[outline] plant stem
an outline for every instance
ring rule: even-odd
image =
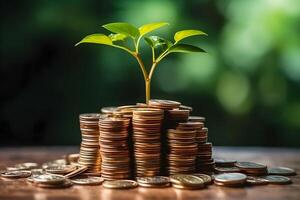
[[[146,104],[148,105],[150,98],[151,91],[150,93],[151,87],[151,78],[150,80],[149,78],[145,80],[145,84],[146,94]]]

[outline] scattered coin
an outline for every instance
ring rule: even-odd
[[[275,175],[270,175],[266,176],[262,177],[262,178],[267,180],[269,182],[267,183],[274,184],[287,184],[291,183],[291,179],[287,177],[283,176]]]
[[[2,173],[1,174],[2,177],[7,178],[26,178],[30,176],[31,176],[32,172],[27,170],[17,170],[15,171],[6,171]]]
[[[267,173],[267,166],[262,164],[251,162],[238,162],[234,164],[236,165],[234,166],[238,167],[241,171],[241,172],[245,173],[249,175],[253,175],[257,176],[266,175]]]
[[[140,186],[145,187],[166,187],[170,186],[170,181],[169,177],[161,176],[156,176],[152,177],[137,177],[137,181]]]
[[[80,177],[71,179],[71,180],[74,184],[85,185],[98,185],[103,184],[101,183],[105,180],[101,177],[97,177],[88,176],[84,177]]]
[[[74,177],[81,174],[85,172],[88,168],[87,166],[77,166],[79,167],[75,170],[65,175],[65,178],[69,178]]]
[[[47,171],[45,172],[56,174],[66,174],[71,172],[75,170],[76,170],[76,166],[74,165],[60,165],[62,166],[57,166],[49,167],[45,169]]]
[[[212,179],[211,176],[210,176],[206,174],[193,174],[191,175],[196,176],[200,178],[204,181],[204,184],[208,185],[212,183]]]
[[[248,176],[247,177],[246,183],[250,185],[263,185],[268,184],[268,181],[266,179],[258,177]]]
[[[237,186],[242,185],[246,182],[247,176],[245,174],[239,173],[224,173],[215,176],[214,182],[216,185],[227,186]]]
[[[49,174],[44,174],[40,175],[33,177],[33,181],[36,183],[53,184],[59,184],[63,183],[66,179],[65,177],[61,175]]]
[[[294,175],[296,174],[295,170],[291,169],[292,168],[282,167],[272,167],[268,168],[268,174],[273,175],[282,175],[287,176]]]
[[[115,189],[127,189],[134,188],[138,186],[138,183],[136,181],[128,180],[114,180],[110,181],[105,181],[103,182],[103,186],[104,188]]]
[[[235,167],[215,167],[214,169],[216,173],[227,173],[240,172],[241,170],[239,168]]]
[[[215,159],[215,163],[217,167],[234,167],[234,165],[237,161],[235,160],[231,160],[219,159]]]
[[[175,174],[177,175],[172,175],[170,176],[170,180],[173,186],[182,189],[196,189],[204,188],[205,186],[205,182],[203,179],[196,176],[184,174]]]
[[[55,184],[43,183],[42,183],[33,182],[33,185],[37,186],[35,187],[46,188],[50,188],[54,189],[65,188],[71,187],[73,184],[69,179],[65,179],[63,182]]]

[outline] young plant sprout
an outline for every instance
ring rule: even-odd
[[[152,77],[155,70],[159,62],[163,59],[168,55],[172,53],[180,53],[201,52],[205,52],[204,50],[198,47],[192,45],[181,43],[181,39],[182,40],[188,37],[199,35],[208,35],[200,30],[182,30],[175,33],[174,38],[174,42],[170,41],[158,36],[152,36],[146,37],[145,35],[155,30],[168,25],[168,23],[164,22],[158,22],[154,23],[146,24],[138,28],[128,23],[120,22],[115,23],[111,23],[103,25],[102,27],[113,33],[109,35],[99,34],[100,33],[88,35],[75,45],[76,46],[82,43],[91,43],[107,45],[124,50],[134,57],[137,61],[143,74],[144,80],[145,81],[146,99],[147,105],[150,98],[150,86]],[[139,49],[140,44],[142,37],[150,47],[152,51],[152,64],[149,72],[147,71],[141,56]],[[131,39],[133,41],[134,49],[130,49],[130,48],[124,45],[119,45],[120,41],[123,41],[127,39]]]

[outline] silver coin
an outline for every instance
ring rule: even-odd
[[[233,184],[238,183],[242,183],[246,181],[247,177],[245,174],[239,173],[225,173],[221,174],[215,176],[215,181],[223,183]]]
[[[43,183],[54,184],[58,184],[63,182],[67,179],[64,176],[52,174],[41,174],[43,175],[38,175],[34,177],[33,176],[33,181],[37,183]]]
[[[250,185],[263,185],[268,184],[268,181],[266,179],[258,177],[248,176],[247,177],[246,183]]]
[[[32,172],[31,174],[31,171],[23,170],[18,170],[14,171],[6,171],[2,173],[1,174],[2,177],[7,178],[25,178],[31,176]]]
[[[286,175],[286,176],[290,175],[294,175],[296,174],[295,170],[291,169],[292,168],[282,167],[271,167],[269,168],[268,169],[268,174],[273,175]]]
[[[269,175],[267,176],[261,177],[267,180],[270,184],[287,184],[291,183],[291,179],[287,177],[283,176],[275,175]]]
[[[28,170],[26,169],[33,169],[38,167],[38,164],[37,163],[29,162],[24,162],[26,163],[22,163],[15,165],[16,168]]]
[[[88,177],[83,177],[75,178],[71,179],[72,182],[76,184],[83,185],[99,185],[105,180],[101,177],[91,176],[86,176]]]

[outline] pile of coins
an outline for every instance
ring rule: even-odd
[[[194,130],[171,129],[169,129],[167,134],[168,140],[168,174],[173,174],[184,173],[186,174],[195,172],[196,162],[196,157],[198,149],[195,140],[196,131]]]
[[[100,118],[102,117],[101,114],[96,113],[93,113],[89,114],[81,114],[79,117],[80,125],[82,140],[80,150],[80,155],[78,160],[78,164],[82,165],[87,167],[87,171],[88,173],[100,175],[101,173],[101,158],[100,154],[99,137],[99,130],[98,123]]]
[[[108,117],[99,120],[100,142],[100,150],[102,161],[101,169],[101,173],[103,178],[108,180],[121,179],[126,179],[130,178],[131,174],[130,165],[130,155],[128,145],[128,128],[130,123],[130,119],[122,118]]]
[[[198,145],[198,151],[196,165],[197,171],[203,173],[210,173],[214,170],[215,164],[214,160],[212,157],[212,144],[207,142],[208,140],[208,128],[203,126],[205,126],[205,119],[204,117],[196,116],[190,116],[188,120],[190,122],[202,124],[200,127],[200,124],[196,130],[196,141]]]
[[[135,163],[135,176],[154,176],[160,174],[160,170],[161,164],[160,166],[161,152],[161,131],[162,121],[164,116],[163,111],[159,109],[147,108],[138,108],[133,111],[132,126],[133,124],[133,143]]]

